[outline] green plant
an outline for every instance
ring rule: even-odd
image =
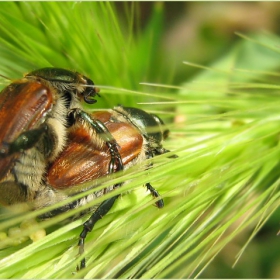
[[[42,67],[51,66],[63,67],[76,70],[89,76],[101,89],[101,99],[91,109],[104,107],[109,108],[119,103],[128,106],[139,106],[151,112],[160,114],[166,121],[171,132],[164,146],[178,155],[178,159],[169,159],[165,155],[153,159],[153,168],[147,171],[143,165],[134,167],[101,183],[101,188],[114,182],[130,181],[116,192],[125,193],[106,217],[98,223],[86,241],[87,268],[77,273],[73,273],[81,257],[77,256],[77,243],[82,224],[86,217],[65,225],[58,224],[69,214],[39,223],[31,229],[45,228],[48,233],[46,237],[33,243],[29,241],[19,245],[6,248],[0,252],[0,278],[7,278],[129,278],[161,278],[198,277],[220,251],[242,233],[253,238],[267,220],[276,210],[279,205],[279,102],[279,87],[277,79],[278,55],[272,48],[279,43],[279,38],[270,34],[252,35],[253,40],[246,38],[233,47],[224,58],[199,73],[196,77],[182,85],[172,85],[172,72],[166,60],[161,59],[163,52],[159,45],[162,31],[164,5],[156,3],[150,20],[143,30],[137,27],[137,4],[128,5],[121,20],[114,4],[106,2],[84,2],[80,3],[66,2],[8,2],[1,3],[0,48],[0,73],[11,78],[21,77],[22,73]],[[141,187],[148,180],[162,195],[166,204],[162,210],[153,209],[150,196],[145,196],[145,189]],[[18,214],[11,220],[6,217],[7,213],[3,211],[0,231],[4,231],[25,219],[34,218],[45,209],[37,212]]]

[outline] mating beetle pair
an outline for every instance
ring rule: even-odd
[[[0,204],[7,205],[25,202],[30,203],[34,209],[42,208],[56,203],[70,196],[67,190],[76,185],[99,178],[124,169],[141,162],[148,158],[168,152],[161,143],[168,135],[168,130],[162,130],[163,124],[162,120],[156,116],[139,109],[119,106],[107,111],[100,111],[89,114],[83,111],[81,107],[81,101],[92,104],[96,102],[95,97],[99,92],[90,79],[78,73],[58,68],[43,68],[27,74],[23,79],[13,82],[0,93]],[[97,221],[108,212],[118,197],[117,195],[100,204],[85,224],[79,240],[79,252],[83,254],[85,237],[92,229]],[[84,198],[65,205],[45,214],[41,218],[47,218],[80,206],[122,185],[118,184],[106,189],[94,192]],[[163,202],[158,193],[150,184],[146,182],[146,187],[157,200],[156,204],[159,208],[163,207]],[[81,263],[81,268],[85,267],[85,258]]]

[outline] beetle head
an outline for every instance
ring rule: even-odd
[[[46,68],[42,68],[31,72],[24,76],[28,79],[39,80],[48,84],[50,84],[53,88],[57,89],[58,93],[60,93],[66,96],[66,98],[69,98],[69,94],[74,93],[78,98],[83,99],[86,103],[91,104],[96,103],[96,99],[93,98],[97,95],[99,96],[99,89],[95,87],[93,81],[87,77],[77,72],[74,72],[66,69],[60,68],[48,67]]]
[[[162,146],[161,142],[168,137],[169,130],[163,128],[165,123],[157,116],[146,112],[140,109],[131,107],[125,107],[119,106],[114,108],[114,110],[121,114],[138,129],[148,142],[151,147],[156,151],[160,150]]]

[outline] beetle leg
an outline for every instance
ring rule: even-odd
[[[110,154],[111,154],[111,160],[109,166],[109,173],[113,173],[114,171],[114,166],[117,165],[117,167],[116,171],[123,170],[123,163],[120,155],[118,149],[118,145],[116,141],[107,128],[101,121],[94,119],[93,119],[85,112],[79,109],[74,109],[72,110],[71,110],[70,114],[74,120],[74,121],[79,117],[88,123],[96,132],[106,144],[108,146]]]
[[[107,128],[103,123],[98,120],[94,120],[92,118],[90,124],[95,128],[97,132],[100,136],[106,143],[107,147],[108,146],[111,157],[110,163],[109,166],[109,173],[113,173],[114,171],[114,167],[116,164],[117,168],[116,171],[124,170],[123,169],[123,163],[120,155],[118,149],[118,145],[116,141],[111,134]]]
[[[112,197],[102,202],[91,216],[83,225],[83,230],[80,235],[78,245],[79,249],[79,253],[81,256],[84,252],[84,249],[85,239],[88,233],[91,232],[96,222],[97,222],[110,211],[115,202],[120,195],[120,194],[117,195]],[[77,271],[78,270],[85,268],[86,264],[86,261],[84,257],[81,261],[80,266],[77,267]],[[121,183],[117,184],[116,183],[113,187],[114,189],[121,186],[123,184]],[[123,165],[121,168],[123,169]]]
[[[100,220],[103,216],[107,214],[112,207],[115,202],[120,195],[120,194],[117,195],[112,197],[102,202],[91,216],[83,225],[83,230],[80,235],[78,245],[79,249],[79,253],[81,256],[84,252],[84,249],[85,239],[88,233],[91,232],[96,222]],[[86,264],[86,262],[85,258],[83,258],[80,264],[80,268],[78,265],[77,270],[79,270],[85,268]],[[116,183],[113,187],[114,189],[121,186],[123,184],[121,183],[117,184]],[[121,170],[123,169],[123,165],[120,166]]]
[[[155,198],[159,198],[160,196],[159,192],[155,189],[154,189],[150,183],[146,183],[145,185],[150,192],[153,197]],[[155,154],[158,155],[159,155],[170,152],[170,151],[162,147],[159,149],[155,150]],[[164,204],[163,199],[159,199],[158,201],[157,199],[156,206],[159,208],[163,208],[164,206]],[[154,156],[151,152],[147,152],[146,157],[148,158],[152,158]],[[168,158],[176,158],[179,156],[175,155],[173,155]],[[152,166],[153,165],[152,163],[148,166]],[[150,151],[150,149],[146,149],[149,151]]]
[[[153,197],[156,198],[160,198],[160,195],[158,191],[154,188],[152,186],[150,183],[146,183],[145,185],[150,192]],[[147,159],[155,157],[154,156],[154,154],[150,151],[153,150],[149,147],[146,152],[146,157]],[[163,199],[160,199],[156,201],[156,206],[159,208],[163,208],[164,206],[164,204]],[[165,149],[161,149],[161,152],[157,151],[156,150],[156,155],[162,154],[168,152],[170,152],[169,151]],[[148,170],[148,168],[153,166],[153,163],[150,163],[147,167]]]
[[[100,220],[103,216],[107,214],[112,207],[114,203],[116,200],[120,195],[116,195],[116,196],[110,198],[101,203],[99,206],[89,219],[85,222],[83,226],[84,226],[83,230],[80,235],[78,244],[79,248],[79,255],[83,254],[84,250],[84,247],[85,239],[88,233],[91,232],[96,222]],[[86,264],[85,258],[83,258],[81,262],[80,267],[77,267],[77,271],[83,268],[85,268]]]
[[[111,157],[109,166],[109,170],[108,170],[110,174],[124,169],[122,160],[118,150],[118,145],[116,141],[107,128],[100,120],[93,119],[85,112],[79,109],[73,109],[70,113],[70,120],[75,121],[78,117],[82,119],[88,123],[96,132],[106,144],[108,146]],[[78,244],[79,248],[79,255],[83,254],[84,250],[84,245],[87,234],[91,232],[96,222],[100,220],[103,216],[107,214],[112,207],[114,203],[119,196],[120,195],[118,195],[106,200],[100,204],[96,210],[87,221],[83,224],[83,230],[80,235]],[[85,257],[81,261],[80,267],[77,267],[77,270],[83,269],[86,265]],[[113,186],[114,189],[123,185],[120,183]],[[117,168],[115,169],[115,165]]]
[[[154,189],[150,183],[146,183],[145,185],[149,191],[150,191],[152,196],[155,198],[159,198],[160,196],[160,195],[156,189]],[[156,206],[159,208],[163,208],[164,206],[164,204],[163,199],[159,199],[158,201],[157,199]]]
[[[4,149],[0,151],[0,156],[4,157],[5,156],[25,150],[32,148],[40,139],[47,129],[47,125],[43,125],[37,129],[33,129],[22,133],[12,142],[10,143],[6,143],[7,149]]]

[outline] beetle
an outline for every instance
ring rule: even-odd
[[[45,193],[51,192],[59,195],[73,186],[103,177],[120,170],[126,169],[132,166],[142,162],[146,159],[169,152],[162,145],[162,141],[166,139],[169,131],[167,129],[163,129],[164,123],[158,116],[150,114],[140,109],[128,107],[118,106],[113,109],[103,111],[99,111],[89,114],[81,111],[73,110],[71,113],[74,124],[69,128],[67,145],[55,160],[49,165],[45,179],[46,185]],[[78,243],[80,255],[84,252],[84,245],[86,236],[93,228],[96,222],[102,218],[111,208],[119,195],[117,195],[102,202],[84,224]],[[116,184],[105,189],[96,191],[87,196],[44,214],[41,218],[47,218],[80,206],[85,204],[121,186],[121,184]],[[145,185],[151,193],[153,197],[157,199],[156,204],[157,208],[162,208],[164,204],[158,193],[148,181]],[[108,143],[110,143],[118,149],[114,152],[110,151]],[[85,267],[85,258],[81,262],[79,269]],[[42,197],[45,204],[51,204],[46,197]],[[104,133],[107,138],[104,142]],[[102,133],[103,138],[99,137]],[[43,206],[40,201],[39,205]]]
[[[14,82],[4,89],[0,95],[0,204],[9,205],[24,202],[31,204],[34,210],[61,202],[70,195],[66,192],[74,185],[93,180],[130,167],[149,158],[168,152],[160,143],[168,136],[168,130],[162,130],[163,122],[156,116],[136,108],[118,106],[111,110],[88,114],[81,109],[81,100],[91,104],[97,101],[93,98],[99,94],[92,81],[88,78],[78,73],[58,68],[44,68],[28,73],[23,79]],[[80,236],[78,245],[80,254],[84,252],[84,244],[86,236],[93,228],[95,223],[110,210],[119,195],[116,195],[100,204],[85,224]],[[104,190],[94,192],[86,197],[60,207],[41,216],[44,219],[80,206],[122,185],[121,182]],[[157,200],[156,204],[159,208],[163,207],[163,201],[150,183],[146,183],[146,187]],[[79,268],[85,267],[85,259],[83,259]],[[151,132],[149,128],[157,128]]]
[[[0,95],[0,204],[7,205],[34,200],[40,191],[41,181],[47,164],[56,158],[65,145],[67,137],[68,119],[69,111],[75,108],[81,108],[81,99],[87,103],[92,104],[96,102],[95,96],[99,94],[92,80],[79,73],[60,68],[53,68],[49,67],[36,70],[27,74],[21,79],[13,82],[5,88],[3,90]]]

